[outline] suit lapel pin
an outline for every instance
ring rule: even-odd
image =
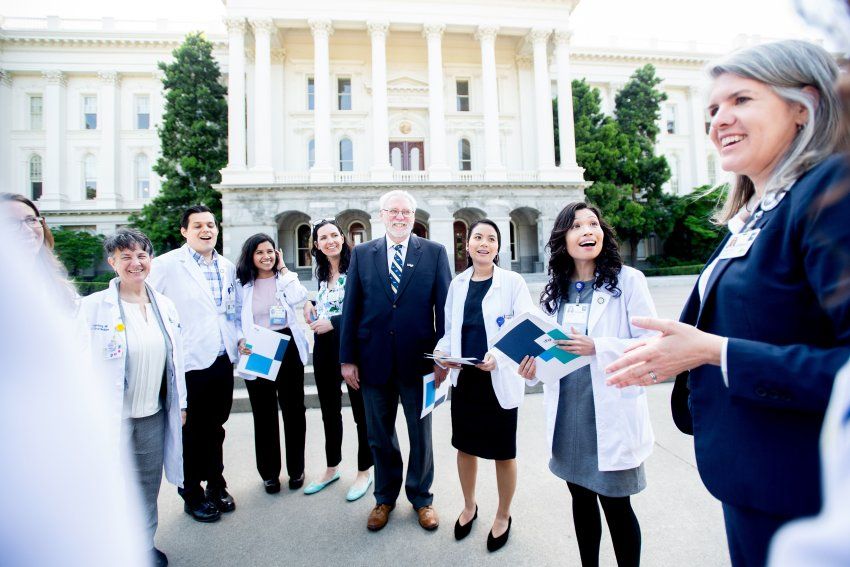
[[[599,297],[597,300],[597,301],[599,304],[603,304],[605,302],[605,298],[603,297]]]
[[[414,265],[409,263],[405,265],[407,266],[405,267],[410,267],[410,268],[414,267]]]

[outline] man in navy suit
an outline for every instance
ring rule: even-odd
[[[386,524],[401,489],[403,465],[395,430],[395,421],[400,398],[407,424],[410,448],[405,491],[408,499],[417,511],[420,525],[427,530],[435,530],[440,523],[432,504],[433,496],[430,491],[434,471],[431,437],[431,416],[420,419],[422,403],[422,376],[431,372],[446,373],[440,368],[432,365],[422,354],[431,352],[444,331],[444,306],[451,277],[446,250],[443,246],[411,234],[416,206],[414,198],[406,192],[395,189],[380,198],[380,214],[386,228],[386,236],[355,246],[348,269],[341,327],[340,358],[342,375],[350,387],[362,390],[367,422],[368,437],[375,465],[375,506],[369,516],[367,527],[373,531],[381,530]]]

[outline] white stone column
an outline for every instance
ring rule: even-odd
[[[704,185],[709,183],[709,179],[707,165],[707,151],[705,125],[705,111],[703,105],[702,93],[698,87],[690,87],[688,91],[690,104],[692,138],[693,142],[691,146],[693,153],[692,157],[694,186],[686,189],[687,192],[695,187]]]
[[[534,108],[534,99],[532,65],[532,58],[527,55],[521,54],[516,56],[518,88],[519,93],[520,127],[521,134],[522,170],[537,170],[536,153],[536,118]]]
[[[554,158],[554,132],[552,108],[551,83],[549,78],[547,49],[550,30],[546,29],[534,29],[528,34],[533,47],[533,55],[536,117],[537,131],[537,167],[541,180],[550,179],[555,171]]]
[[[331,99],[329,79],[329,37],[333,32],[331,20],[310,20],[309,23],[314,41],[314,133],[315,155],[314,165],[310,171],[310,181],[316,183],[333,182],[333,170],[331,164],[331,137],[330,104]]]
[[[554,35],[557,75],[558,115],[559,131],[560,167],[570,181],[583,181],[583,169],[578,166],[576,159],[574,116],[569,56],[569,44],[571,33],[567,30],[556,30]]]
[[[120,190],[120,153],[119,149],[120,131],[120,75],[114,71],[102,71],[97,74],[101,81],[98,103],[99,125],[101,132],[101,147],[97,156],[98,174],[97,208],[113,209],[120,206],[122,197]]]
[[[372,153],[371,182],[390,182],[393,178],[393,170],[389,162],[389,144],[386,55],[386,38],[389,26],[388,22],[367,22],[367,28],[371,37],[372,95]]]
[[[427,40],[429,89],[429,148],[428,152],[429,168],[429,181],[449,181],[451,177],[450,169],[446,160],[446,138],[443,69],[442,59],[441,40],[446,25],[440,24],[426,24],[423,29],[423,34]]]
[[[492,181],[502,181],[506,179],[506,171],[503,165],[501,158],[498,100],[498,91],[496,75],[495,48],[495,41],[499,28],[495,26],[480,26],[474,36],[479,40],[481,49],[482,69],[484,125],[485,167],[485,180]]]
[[[273,49],[271,51],[271,98],[272,104],[270,120],[272,147],[272,168],[275,172],[285,170],[287,151],[291,149],[287,146],[286,123],[285,78],[286,50],[282,48]]]
[[[258,182],[274,182],[274,176],[271,161],[271,149],[272,145],[271,128],[271,55],[270,34],[274,27],[273,21],[268,17],[250,20],[255,39],[254,88],[254,97],[253,150],[254,162],[251,168],[252,177]]]
[[[246,129],[245,106],[245,39],[246,23],[243,18],[226,18],[225,23],[227,27],[229,43],[228,52],[228,164],[223,173],[223,183],[227,183],[227,177],[234,172],[244,172],[246,168]]]
[[[66,107],[66,77],[63,72],[54,70],[42,72],[46,82],[44,97],[45,155],[43,161],[43,194],[41,202],[43,208],[55,210],[60,208],[67,202],[68,197],[64,192],[64,182],[66,178]]]
[[[12,81],[9,71],[0,69],[0,183],[10,189],[15,187],[14,174],[11,157],[12,88]],[[24,194],[29,197],[29,167],[28,163],[23,171],[26,181],[26,190]]]

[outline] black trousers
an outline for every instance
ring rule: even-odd
[[[339,336],[336,329],[327,333],[315,335],[313,363],[324,428],[327,466],[332,467],[338,466],[342,459],[341,450],[343,435],[343,426],[341,408],[341,387],[342,378],[339,361]],[[371,467],[373,462],[368,440],[364,405],[361,391],[347,387],[358,436],[358,471],[366,471]]]
[[[582,486],[567,482],[572,498],[572,510],[582,567],[598,567],[601,535],[601,519],[597,499],[603,508],[611,536],[618,567],[639,567],[640,562],[641,542],[640,526],[631,506],[629,496],[621,497],[610,497],[599,494]]]
[[[227,354],[217,357],[211,366],[205,369],[186,372],[187,402],[187,419],[182,431],[183,444],[184,484],[183,496],[187,502],[196,503],[203,499],[201,481],[206,481],[209,488],[222,488],[226,486],[223,474],[223,444],[225,437],[224,424],[229,417],[232,405],[234,381],[233,366]]]
[[[260,378],[245,381],[252,409],[257,469],[263,480],[278,479],[281,471],[281,456],[278,411],[278,405],[282,413],[284,428],[287,474],[294,479],[300,478],[304,471],[306,424],[306,413],[304,387],[304,369],[294,340],[290,340],[275,382]],[[291,336],[291,330],[287,328],[276,332]]]

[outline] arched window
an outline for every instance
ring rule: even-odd
[[[420,149],[415,146],[410,149],[409,159],[410,167],[410,171],[420,171]]]
[[[391,164],[394,170],[399,171],[403,170],[403,165],[401,148],[396,146],[392,148],[390,154]]]
[[[349,230],[349,241],[352,246],[362,243],[366,241],[366,233],[364,225],[360,221],[351,223]]]
[[[310,139],[308,143],[308,168],[313,168],[315,161],[315,139]]]
[[[460,171],[469,171],[472,169],[471,150],[471,145],[468,139],[462,137],[458,142],[458,166]]]
[[[301,224],[296,227],[296,261],[297,267],[310,267],[311,265],[310,243],[311,233],[311,227],[307,224]]]
[[[145,154],[141,153],[135,157],[134,169],[136,194],[137,198],[144,199],[150,198],[150,170],[148,157]]]
[[[83,165],[84,189],[85,199],[90,200],[97,198],[97,164],[95,156],[91,154],[87,154],[84,158]]]
[[[350,139],[346,138],[342,138],[339,143],[339,171],[353,171],[353,145]]]
[[[32,155],[29,161],[29,185],[31,197],[33,201],[39,200],[43,193],[42,170],[42,159],[40,155]]]

